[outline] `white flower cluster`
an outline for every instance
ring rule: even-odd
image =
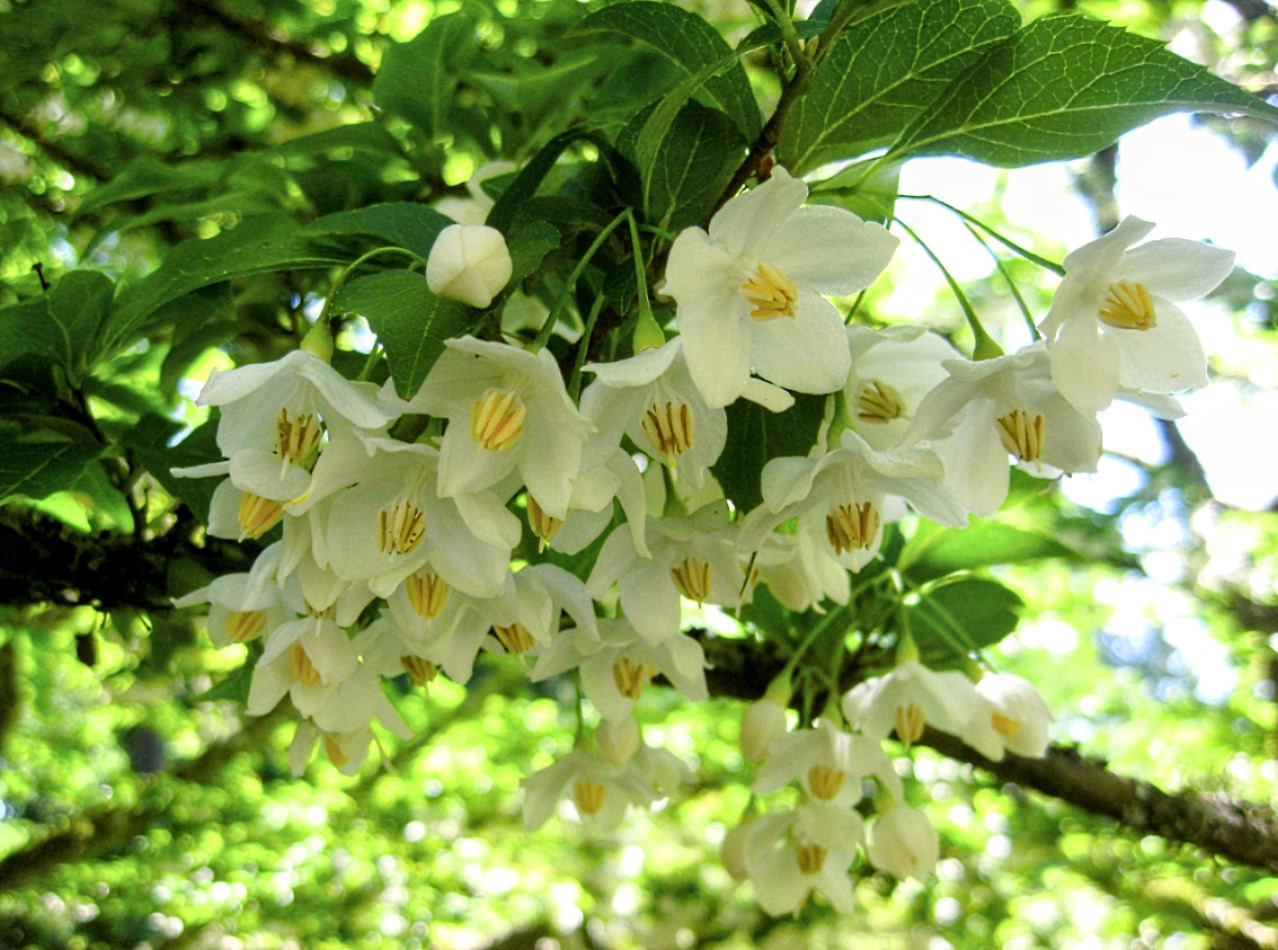
[[[750,790],[757,796],[772,795],[794,781],[802,787],[803,799],[796,808],[748,818],[725,838],[725,864],[736,877],[753,881],[760,905],[774,916],[798,910],[815,889],[842,913],[852,910],[853,892],[848,870],[863,845],[873,867],[898,877],[922,878],[932,872],[940,856],[939,836],[924,812],[905,803],[903,784],[880,744],[893,732],[907,749],[930,727],[956,735],[992,760],[1001,760],[1007,750],[1029,758],[1045,755],[1051,712],[1032,685],[1010,674],[987,674],[975,684],[962,672],[933,672],[914,659],[905,659],[886,675],[865,680],[843,697],[842,714],[819,718],[813,727],[786,732],[785,689],[772,689],[746,711],[739,740],[746,760],[762,763]],[[868,779],[874,779],[877,816],[867,829],[857,805],[862,800]]]
[[[898,242],[887,230],[838,208],[806,205],[807,187],[778,168],[767,182],[728,202],[705,230],[690,227],[670,247],[664,292],[676,301],[677,338],[617,362],[586,365],[594,378],[576,405],[550,352],[467,336],[452,339],[413,398],[343,378],[323,359],[301,350],[275,362],[214,374],[199,401],[221,410],[217,441],[225,460],[180,474],[226,476],[214,494],[208,530],[214,537],[257,539],[282,523],[281,538],[263,551],[249,572],[220,578],[178,604],[210,603],[209,634],[218,646],[263,638],[248,697],[248,712],[263,715],[288,693],[301,718],[291,762],[300,772],[317,740],[340,769],[352,773],[367,757],[373,720],[405,739],[412,733],[382,692],[381,678],[403,675],[424,686],[441,670],[458,683],[469,681],[479,650],[520,655],[533,681],[578,669],[583,693],[600,717],[595,751],[579,750],[526,780],[525,823],[538,827],[565,799],[583,821],[605,827],[674,791],[688,768],[667,752],[645,746],[632,713],[646,685],[659,674],[691,700],[707,698],[703,647],[680,629],[682,601],[738,608],[765,582],[782,604],[797,611],[850,600],[849,576],[878,555],[884,525],[912,510],[945,526],[996,512],[1008,491],[1009,456],[1040,475],[1094,471],[1102,449],[1096,413],[1116,397],[1138,399],[1169,415],[1178,409],[1169,394],[1205,381],[1205,360],[1178,302],[1204,295],[1227,275],[1233,255],[1188,241],[1158,241],[1132,247],[1151,227],[1134,219],[1072,255],[1039,341],[1009,356],[971,362],[939,336],[916,329],[848,326],[826,297],[864,290],[886,268]],[[841,908],[852,899],[846,871],[863,839],[857,804],[869,776],[892,803],[868,831],[869,860],[894,874],[924,874],[936,858],[935,831],[902,800],[901,783],[878,744],[893,730],[909,744],[928,723],[958,735],[989,757],[1043,754],[1049,713],[1028,684],[990,675],[974,686],[962,673],[933,673],[909,661],[850,692],[842,712],[851,731],[827,719],[785,736],[782,706],[751,713],[772,725],[744,730],[748,758],[764,761],[753,790],[766,795],[797,779],[808,797],[796,811],[756,818],[736,840],[768,911],[794,910],[816,888]],[[788,390],[832,395],[827,424],[809,456],[771,459],[762,471],[762,506],[734,513],[710,473],[729,439],[726,407],[742,396],[779,412],[794,402]],[[491,228],[468,224],[440,241],[428,267],[432,288],[482,307],[496,300],[511,272],[502,236]],[[517,510],[541,544],[573,556],[612,527],[587,577],[542,562],[511,570],[522,529]],[[431,417],[424,435],[411,444],[389,437],[391,424],[404,413]]]

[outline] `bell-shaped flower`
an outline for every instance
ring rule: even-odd
[[[173,601],[174,607],[180,609],[204,603],[211,605],[206,626],[210,640],[219,648],[248,642],[260,636],[266,636],[285,622],[295,619],[296,615],[285,606],[275,575],[282,547],[274,543],[260,554],[250,572],[228,574],[217,578],[209,585]]]
[[[788,733],[787,707],[775,697],[766,695],[749,705],[743,715],[739,735],[739,742],[744,760],[751,763],[763,762],[768,758],[774,745]]]
[[[1002,761],[1006,750],[1029,758],[1043,758],[1049,743],[1048,728],[1054,718],[1049,708],[1035,687],[1024,678],[1011,674],[987,674],[976,683],[978,705],[972,718],[960,735],[964,742],[992,761]]]
[[[594,830],[604,832],[616,829],[630,804],[645,807],[658,797],[632,763],[618,764],[592,753],[575,751],[523,780],[525,794],[523,810],[524,827],[531,831],[541,827],[555,812],[561,800],[568,799],[573,805],[577,819]]]
[[[469,337],[447,340],[448,348],[438,359],[418,393],[406,405],[406,411],[446,418],[449,422],[440,447],[439,496],[453,498],[490,489],[516,470],[542,509],[553,518],[566,518],[573,482],[580,471],[583,445],[592,427],[568,397],[558,365],[546,348],[534,354],[507,344],[484,341]]]
[[[927,815],[921,811],[898,801],[879,814],[868,830],[867,854],[873,866],[900,879],[911,878],[922,880],[934,870],[939,858],[939,836]]]
[[[751,370],[774,385],[806,393],[829,393],[842,388],[851,364],[841,315],[823,295],[846,295],[865,289],[887,266],[899,241],[878,224],[864,222],[850,211],[829,206],[804,206],[809,189],[778,167],[767,182],[730,200],[711,220],[708,233],[697,227],[684,230],[672,245],[667,263],[664,293],[677,301],[677,320],[691,376],[710,407],[723,407],[749,392]]]
[[[321,706],[336,687],[354,673],[359,664],[358,653],[350,639],[331,617],[322,615],[301,618],[282,625],[273,632],[253,672],[246,708],[250,715],[266,715],[287,691],[295,706],[304,717],[309,717]]]
[[[598,620],[598,639],[590,638],[588,631],[579,628],[562,631],[540,655],[529,679],[535,682],[579,667],[582,687],[587,697],[605,719],[623,719],[632,716],[637,702],[647,685],[656,675],[661,674],[688,699],[697,702],[709,698],[705,675],[706,659],[701,645],[691,637],[677,633],[654,645],[641,637],[626,619]]]
[[[850,808],[862,799],[862,780],[872,776],[891,793],[899,796],[901,788],[900,780],[878,742],[863,735],[855,735],[840,728],[829,719],[822,717],[817,720],[813,728],[795,730],[776,740],[751,787],[753,794],[769,796],[797,778],[812,802]]]
[[[929,519],[958,528],[966,525],[966,519],[942,487],[943,468],[934,454],[922,448],[905,453],[875,452],[855,431],[843,430],[840,447],[818,457],[783,457],[771,459],[764,467],[761,486],[764,503],[749,514],[742,524],[741,543],[743,550],[757,550],[776,526],[793,517],[799,517],[799,533],[823,535],[839,564],[856,572],[878,554],[884,524],[906,515],[905,502]]]
[[[853,887],[848,871],[864,836],[862,817],[854,810],[823,804],[807,804],[793,811],[760,816],[751,822],[743,844],[745,871],[754,885],[758,901],[767,913],[776,916],[799,911],[813,891],[820,892],[839,913],[850,913],[854,908]]]
[[[960,735],[976,711],[977,697],[975,686],[965,674],[956,671],[934,672],[915,660],[905,660],[886,675],[868,681],[845,695],[842,712],[850,726],[876,741],[884,740],[895,728],[898,738],[907,748],[921,737],[927,725],[955,735]]]
[[[518,521],[493,491],[483,490],[454,497],[440,497],[437,489],[442,464],[441,453],[429,446],[355,434],[334,441],[316,466],[311,493],[305,503],[293,509],[303,511],[337,491],[343,492],[329,510],[323,532],[329,567],[340,579],[365,581],[378,596],[387,597],[404,579],[428,562],[447,583],[478,596],[489,596],[499,591],[508,570],[509,554],[521,535]]]
[[[456,224],[442,229],[432,246],[427,262],[426,277],[429,288],[433,293],[461,301],[475,308],[486,308],[510,280],[513,272],[513,263],[503,234],[496,229],[483,225]]]
[[[326,733],[309,720],[299,722],[287,756],[293,777],[302,777],[317,744],[321,745],[330,763],[344,775],[356,775],[366,760],[370,744],[375,741],[371,726],[367,724],[351,733],[340,734]]]
[[[845,605],[851,596],[848,570],[838,559],[826,533],[807,530],[790,535],[773,532],[766,536],[755,557],[753,573],[758,575],[758,582],[766,584],[778,601],[791,610],[801,613],[811,608],[823,613],[822,602],[827,599]]]
[[[699,488],[704,485],[710,467],[718,460],[727,440],[726,410],[709,408],[690,375],[678,338],[660,347],[643,351],[632,358],[609,363],[589,363],[584,369],[595,373],[597,379],[582,393],[581,410],[598,429],[600,444],[606,447],[618,445],[623,431],[647,456],[666,465],[675,474]]]
[[[229,371],[214,372],[202,390],[196,404],[221,407],[216,442],[229,463],[228,473],[239,490],[277,503],[291,500],[305,493],[316,454],[336,432],[353,427],[381,431],[397,416],[396,410],[377,400],[375,387],[345,379],[325,361],[302,349],[270,363],[246,365]],[[191,477],[220,473],[203,466],[189,469],[174,469],[175,474]]]
[[[898,326],[876,329],[863,325],[851,325],[846,330],[853,365],[842,391],[846,410],[858,433],[872,448],[883,451],[899,443],[923,396],[950,375],[941,363],[962,356],[944,337],[920,327]]]
[[[646,539],[650,557],[643,557],[636,549],[630,530],[619,528],[606,539],[587,584],[587,590],[596,601],[604,598],[612,584],[617,581],[621,607],[638,633],[654,644],[678,633],[681,617],[680,596],[701,603],[707,602],[730,607],[740,605],[745,579],[736,542],[737,525],[729,521],[727,505],[721,501],[702,507],[691,515],[648,520]]]
[[[485,613],[490,597],[478,598],[452,586],[427,564],[406,578],[403,584],[392,593],[387,602],[407,656],[415,656],[443,670],[455,683],[466,684],[471,677],[476,656],[490,638],[492,624]],[[503,587],[514,587],[508,568]]]
[[[1196,331],[1177,303],[1200,299],[1219,285],[1232,270],[1234,252],[1183,239],[1163,239],[1134,246],[1153,230],[1154,224],[1129,216],[1109,233],[1069,254],[1063,262],[1065,273],[1041,328],[1049,344],[1051,376],[1063,396],[1082,413],[1094,413],[1107,407],[1120,387],[1164,395],[1207,384],[1206,359]]]
[[[581,580],[558,566],[544,563],[525,567],[512,575],[497,596],[471,605],[471,610],[481,613],[491,626],[495,638],[507,654],[538,656],[561,632],[565,612],[572,621],[572,627],[583,640],[599,640],[599,633],[592,603]]]
[[[946,493],[964,510],[985,518],[994,514],[1005,500],[1009,485],[1009,454],[1031,470],[1048,475],[1096,471],[1102,447],[1101,429],[1094,414],[1082,414],[1064,398],[1049,375],[1048,355],[1041,341],[1008,356],[979,361],[951,360],[943,364],[951,376],[931,390],[921,403],[897,450],[905,451],[925,439],[944,464]]]
[[[621,447],[614,447],[610,456],[602,459],[589,448],[597,439],[593,436],[588,444],[582,470],[573,482],[567,517],[560,519],[548,515],[532,495],[528,493],[526,507],[529,526],[537,537],[541,548],[548,546],[569,556],[582,551],[613,523],[614,499],[621,503],[637,550],[641,555],[648,556],[645,535],[647,501],[643,478],[634,460]]]

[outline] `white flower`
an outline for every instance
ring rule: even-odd
[[[527,830],[536,830],[550,818],[561,799],[569,795],[579,821],[599,831],[609,831],[618,826],[629,804],[646,806],[658,797],[632,763],[618,764],[591,753],[576,751],[523,780],[525,795],[523,810],[523,823]]]
[[[470,336],[451,340],[406,410],[449,419],[440,449],[439,496],[454,497],[491,488],[517,468],[525,484],[542,509],[553,518],[566,518],[573,481],[580,471],[583,445],[591,428],[568,397],[558,365],[546,348],[534,354],[507,344],[482,341]]]
[[[846,295],[864,289],[884,270],[899,241],[879,225],[865,222],[849,211],[828,206],[803,207],[809,189],[779,167],[767,182],[729,201],[711,220],[708,233],[696,227],[683,230],[670,249],[664,293],[678,301],[677,320],[691,376],[710,407],[724,407],[749,391],[751,369],[775,385],[807,393],[833,392],[843,386],[851,363],[839,311],[821,295]]]
[[[336,686],[354,674],[359,664],[358,654],[350,639],[330,616],[309,616],[284,624],[276,629],[266,643],[265,649],[254,670],[246,707],[250,715],[266,715],[287,691],[294,705],[303,716],[311,716],[326,700]]]
[[[620,605],[637,632],[654,644],[678,633],[681,618],[680,595],[697,602],[731,606],[740,605],[745,576],[738,559],[735,523],[729,522],[727,505],[721,501],[698,509],[693,515],[649,520],[646,538],[650,557],[643,557],[636,549],[630,531],[618,527],[605,542],[587,583],[587,590],[596,601],[604,597],[614,581],[618,582]]]
[[[610,363],[588,363],[584,369],[596,373],[596,380],[582,393],[581,410],[595,425],[604,448],[618,445],[623,431],[640,449],[698,488],[704,486],[709,468],[719,459],[727,440],[726,410],[709,408],[691,378],[678,338],[660,347],[645,351],[631,358]]]
[[[774,532],[767,535],[755,558],[754,566],[759,582],[766,584],[778,601],[791,610],[801,613],[809,609],[824,613],[821,603],[826,599],[845,605],[851,596],[848,571],[838,559],[825,534],[808,530],[788,536]]]
[[[783,457],[771,459],[764,467],[761,486],[764,503],[749,514],[742,524],[741,545],[746,551],[760,548],[771,531],[783,521],[799,516],[799,531],[823,536],[839,565],[857,572],[878,554],[884,524],[906,515],[905,500],[930,520],[956,527],[966,526],[966,519],[942,488],[943,467],[932,452],[919,448],[906,453],[876,452],[853,430],[843,430],[840,446],[817,459],[806,457]]]
[[[743,715],[739,736],[739,742],[746,762],[759,763],[767,759],[776,741],[787,734],[787,711],[784,704],[766,695],[750,704]]]
[[[605,719],[622,719],[632,716],[637,700],[653,677],[662,673],[687,699],[697,702],[708,699],[708,692],[704,672],[706,664],[703,648],[694,638],[677,633],[654,645],[640,636],[626,619],[601,620],[597,621],[599,637],[595,639],[581,628],[562,631],[541,654],[530,676],[533,682],[579,667],[582,687],[587,697]]]
[[[813,890],[821,892],[839,913],[850,913],[854,908],[853,890],[848,871],[863,837],[863,823],[860,815],[853,810],[822,804],[808,804],[792,812],[763,815],[750,823],[743,846],[745,870],[754,885],[759,904],[773,917],[800,910]]]
[[[1024,757],[1043,758],[1049,742],[1048,727],[1054,718],[1048,706],[1033,685],[1021,677],[1011,674],[988,674],[977,682],[978,706],[971,720],[961,734],[961,738],[970,746],[992,761],[1002,761],[1006,749]]]
[[[982,361],[948,360],[943,365],[951,376],[925,395],[898,447],[900,452],[926,440],[944,464],[944,490],[962,509],[984,518],[993,515],[1005,500],[1009,484],[1009,454],[1044,475],[1095,471],[1102,448],[1101,430],[1094,414],[1082,414],[1064,398],[1049,375],[1047,351],[1041,341],[1007,356]]]
[[[210,605],[206,627],[210,640],[219,648],[247,642],[261,636],[267,636],[285,622],[295,619],[295,615],[283,605],[281,589],[274,579],[281,552],[281,544],[272,544],[261,553],[249,573],[234,573],[218,577],[209,585],[173,601],[174,606],[180,609],[203,603]]]
[[[851,807],[862,799],[862,779],[873,775],[891,794],[899,796],[901,789],[900,780],[878,742],[865,736],[851,734],[825,718],[819,718],[812,729],[801,729],[787,734],[773,742],[768,756],[750,790],[756,795],[771,795],[795,779],[799,779],[810,800],[834,806]]]
[[[1161,394],[1172,393],[1207,384],[1206,361],[1198,336],[1187,316],[1174,303],[1201,299],[1222,282],[1233,268],[1233,252],[1184,239],[1166,239],[1133,246],[1152,231],[1154,224],[1129,216],[1108,234],[1072,252],[1063,263],[1066,272],[1041,328],[1048,340],[1052,377],[1061,392],[1080,412],[1091,413],[1108,407],[1119,387]]]
[[[942,365],[943,361],[961,356],[944,337],[919,327],[894,326],[879,330],[863,325],[851,325],[846,330],[853,366],[843,389],[846,410],[860,436],[875,450],[886,450],[899,442],[923,397],[949,375]]]
[[[503,234],[496,229],[483,225],[456,224],[445,228],[437,237],[429,254],[426,271],[427,284],[433,293],[455,299],[477,308],[486,308],[509,281],[513,272],[513,263]]]
[[[875,868],[902,879],[911,877],[921,880],[933,871],[939,858],[939,835],[926,814],[919,809],[897,802],[880,814],[868,829],[867,855]]]
[[[405,578],[429,562],[447,582],[479,597],[498,593],[508,570],[509,554],[520,538],[520,524],[492,490],[480,490],[455,497],[440,497],[437,490],[442,462],[441,453],[429,446],[355,434],[335,439],[316,465],[311,493],[295,510],[302,512],[339,490],[325,517],[322,534],[327,562],[337,576],[347,581],[364,580],[377,595],[387,597]]]
[[[885,739],[895,728],[899,740],[908,747],[921,736],[927,725],[955,735],[960,735],[976,710],[976,688],[964,673],[954,671],[936,673],[915,660],[908,660],[896,666],[891,672],[849,692],[844,699],[844,715],[850,725],[875,741]]]

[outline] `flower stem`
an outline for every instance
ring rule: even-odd
[[[901,194],[896,197],[901,199],[929,201],[946,208],[966,221],[985,231],[1014,253],[1035,264],[1059,276],[1064,276],[1065,272],[1064,267],[1034,253],[1007,238],[974,216],[932,195],[913,195]]]
[[[987,242],[970,222],[964,221],[965,225],[975,240],[983,246],[991,255],[1001,275],[1006,282],[1020,310],[1034,342],[1042,338],[1027,305],[1014,280],[1002,261]]]
[[[577,282],[594,256],[614,230],[625,220],[633,217],[630,209],[626,208],[604,227],[570,274],[564,288],[533,342],[527,348],[529,352],[536,353],[546,345],[564,307]],[[588,339],[589,329],[582,337]]]

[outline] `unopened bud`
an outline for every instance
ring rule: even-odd
[[[429,255],[426,273],[429,288],[434,293],[455,299],[478,308],[486,308],[511,279],[513,265],[504,237],[500,231],[485,225],[452,225],[440,232]]]

